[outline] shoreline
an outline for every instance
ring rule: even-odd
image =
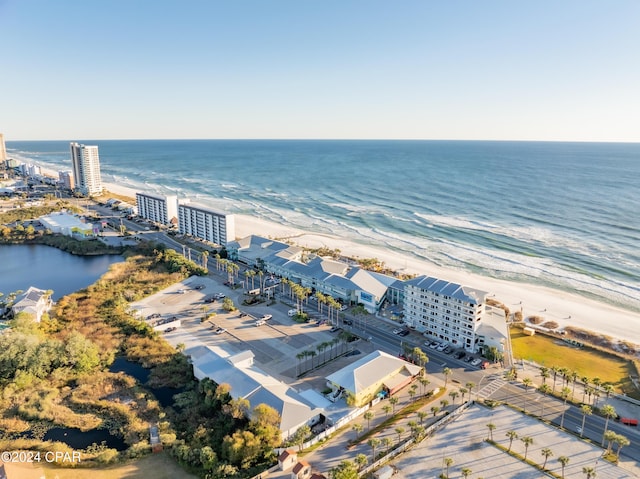
[[[521,309],[525,318],[534,315],[543,317],[545,321],[556,321],[559,325],[559,329],[569,326],[586,330],[614,338],[621,342],[625,341],[640,345],[640,314],[624,308],[592,299],[577,293],[563,291],[540,285],[510,281],[480,275],[467,271],[444,268],[428,261],[415,258],[380,247],[357,243],[347,238],[338,237],[330,234],[311,232],[243,214],[235,214],[236,237],[241,238],[252,234],[291,242],[297,245],[310,248],[326,247],[332,249],[339,249],[343,255],[355,258],[376,258],[391,269],[400,273],[433,276],[443,280],[486,291],[495,299],[503,303],[513,312]],[[102,183],[105,189],[116,194],[136,199],[136,190],[125,185],[110,183]],[[57,171],[40,165],[43,174],[57,177]]]

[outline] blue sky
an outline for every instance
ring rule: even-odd
[[[233,138],[488,139],[509,140],[640,141],[640,1],[613,1],[431,1],[235,0],[231,1],[97,0],[0,0],[0,31],[2,38],[0,129],[7,139]]]

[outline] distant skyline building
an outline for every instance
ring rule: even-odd
[[[73,167],[73,171],[76,189],[85,195],[97,195],[101,194],[103,189],[102,185],[98,150],[98,146],[88,146],[72,142],[70,145]]]
[[[178,203],[176,195],[166,195],[168,196],[137,192],[136,194],[137,212],[138,216],[160,224],[169,225],[167,224],[177,223],[178,219],[178,211],[177,207]]]
[[[189,235],[219,245],[226,246],[228,242],[235,240],[235,216],[213,210],[207,207],[199,205],[187,203],[180,203],[178,206],[178,224],[180,233]]]
[[[65,189],[73,190],[74,188],[74,179],[73,175],[71,171],[59,171],[59,181]]]
[[[4,136],[1,132],[0,134],[0,163],[6,161],[7,159],[6,144],[5,146]]]

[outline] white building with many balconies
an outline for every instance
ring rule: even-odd
[[[486,299],[489,293],[465,286],[426,276],[420,276],[405,282],[404,301],[404,320],[412,327],[439,341],[448,343],[456,347],[463,347],[468,351],[475,352],[479,345],[478,329],[485,315]]]
[[[176,195],[166,195],[166,196],[147,193],[136,192],[137,215],[141,217],[159,224],[167,225],[170,224],[177,224],[178,220],[178,212],[177,208],[178,202]]]
[[[178,221],[179,233],[185,234],[219,245],[226,246],[227,243],[235,240],[235,220],[233,215],[228,214],[216,211],[205,206],[182,202],[178,204]]]

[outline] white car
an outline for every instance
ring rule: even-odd
[[[475,358],[477,359],[472,360],[470,364],[473,366],[478,366],[483,361],[479,358]]]
[[[255,322],[255,326],[260,326],[266,324],[266,323],[263,319],[259,320]]]
[[[219,328],[215,331],[216,332],[214,333],[219,335],[225,333],[227,330],[224,328]]]
[[[392,332],[397,335],[398,334],[403,330],[399,329],[394,329]]]
[[[272,315],[270,314],[264,314],[261,318],[262,321],[267,321],[271,319],[272,317]]]
[[[288,311],[288,316],[291,317],[296,316],[298,313],[297,309],[292,309]]]
[[[582,434],[582,428],[581,426],[577,426],[576,428],[576,432],[579,434]]]
[[[441,343],[443,344],[439,344],[436,348],[436,350],[441,352],[445,350],[448,345],[445,343]]]

